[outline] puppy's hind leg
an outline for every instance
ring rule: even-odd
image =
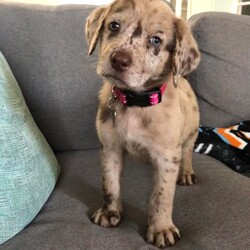
[[[102,175],[104,198],[104,202],[101,208],[96,211],[92,216],[92,220],[94,223],[106,228],[111,227],[117,226],[121,219],[122,207],[121,203],[120,190],[120,182],[121,174],[123,166],[123,151],[120,146],[116,145],[109,148],[106,146],[103,147],[101,152],[102,156]]]
[[[190,134],[190,135],[184,144],[182,148],[182,161],[180,167],[179,177],[177,183],[179,185],[192,185],[196,183],[197,183],[196,175],[195,174],[192,165],[192,159],[194,143],[195,143],[198,133],[198,131],[194,131],[194,132]]]

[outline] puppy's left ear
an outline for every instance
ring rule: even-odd
[[[94,51],[101,33],[103,26],[105,18],[108,12],[108,7],[102,7],[93,11],[88,17],[86,21],[85,30],[85,32],[89,46],[89,50],[88,54],[91,55]]]
[[[200,59],[200,55],[197,44],[193,37],[190,29],[186,21],[182,19],[177,19],[176,22],[176,44],[174,53],[173,58],[173,72],[175,77],[185,76],[188,74],[197,67]]]

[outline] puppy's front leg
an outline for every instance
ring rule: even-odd
[[[103,206],[94,213],[92,217],[93,222],[103,227],[114,227],[120,222],[121,218],[121,214],[122,210],[120,192],[120,182],[121,174],[123,166],[123,151],[119,145],[114,145],[110,148],[104,145],[101,152],[102,158],[102,176],[104,197],[104,201]]]
[[[178,150],[161,153],[158,152],[152,155],[152,161],[154,168],[154,185],[150,200],[149,209],[148,226],[147,239],[148,243],[153,244],[161,248],[174,245],[175,241],[181,237],[178,230],[173,223],[172,218],[173,201],[174,197],[176,184],[176,180],[178,175],[178,171],[181,159],[181,153],[179,148]]]

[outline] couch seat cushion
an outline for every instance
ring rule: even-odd
[[[57,157],[62,168],[62,172],[55,189],[48,201],[31,225],[10,241],[6,242],[0,250],[25,249],[63,249],[77,250],[83,249],[94,250],[107,249],[111,250],[124,249],[157,249],[145,243],[147,216],[147,203],[152,184],[152,170],[150,166],[128,160],[124,169],[122,185],[124,211],[122,223],[117,228],[105,229],[93,224],[89,218],[93,211],[100,206],[102,197],[101,182],[101,175],[99,161],[99,150],[90,150],[88,151],[77,151],[58,153]],[[249,206],[250,202],[249,189],[250,183],[248,178],[234,172],[218,161],[207,156],[195,155],[194,166],[199,181],[196,185],[189,187],[178,186],[175,198],[174,221],[180,230],[183,238],[176,245],[176,249],[225,249],[229,250],[240,249],[247,249],[250,244],[249,231],[249,223],[250,219]]]

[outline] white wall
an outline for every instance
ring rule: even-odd
[[[212,11],[218,11],[225,12],[236,13],[237,8],[236,7],[238,0],[188,0],[188,18],[193,15],[201,12]]]
[[[188,3],[187,17],[189,17],[194,14],[207,11],[224,11],[228,12],[237,13],[237,9],[236,5],[238,1],[239,0],[185,0],[189,2]],[[13,2],[24,2],[28,3],[47,4],[57,5],[58,4],[84,4],[101,5],[110,3],[113,0],[0,0],[0,2],[6,1]],[[174,7],[180,7],[176,9],[178,10],[177,11],[180,16],[181,11],[180,9],[182,0],[176,0],[177,6]],[[169,1],[170,3],[170,0],[166,0]]]
[[[224,1],[215,0],[214,3],[214,8],[216,11],[231,12],[232,12],[233,9],[235,5],[235,3],[239,2],[236,0],[237,1],[233,0],[222,0]]]
[[[43,4],[57,5],[64,4],[83,4],[100,5],[107,4],[113,1],[111,0],[0,0],[0,2],[7,2],[5,1],[12,2],[22,2],[26,3]]]
[[[54,0],[59,4],[65,4],[69,3],[78,4],[84,4],[99,5],[107,4],[113,1],[111,0],[91,0],[93,1],[89,0]]]

